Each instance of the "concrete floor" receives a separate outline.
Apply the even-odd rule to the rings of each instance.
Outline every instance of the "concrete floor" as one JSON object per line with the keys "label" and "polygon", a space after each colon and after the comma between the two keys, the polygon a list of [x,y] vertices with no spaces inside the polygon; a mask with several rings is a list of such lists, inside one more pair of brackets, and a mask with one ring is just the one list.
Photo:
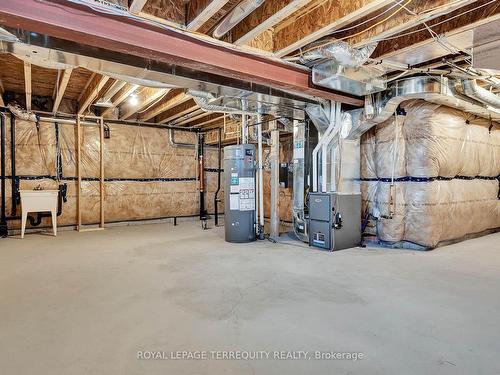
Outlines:
{"label": "concrete floor", "polygon": [[[441,248],[428,253],[403,250],[355,249],[334,253],[319,252],[298,246],[265,242],[240,245],[224,243],[222,229],[202,231],[197,223],[183,222],[178,226],[160,224],[112,228],[102,232],[80,233],[62,230],[57,238],[41,234],[28,234],[24,240],[14,238],[0,239],[0,373],[8,374],[361,374],[500,374],[500,233]],[[166,351],[182,350],[315,351],[362,352],[365,358],[357,361],[339,360],[137,360],[137,351]]]}

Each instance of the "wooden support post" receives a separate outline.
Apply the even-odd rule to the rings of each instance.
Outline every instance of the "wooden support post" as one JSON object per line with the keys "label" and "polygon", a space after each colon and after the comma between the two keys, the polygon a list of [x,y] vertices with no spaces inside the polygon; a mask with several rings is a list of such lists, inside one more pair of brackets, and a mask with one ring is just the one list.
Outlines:
{"label": "wooden support post", "polygon": [[100,133],[100,223],[99,227],[103,229],[104,227],[104,207],[105,193],[104,160],[104,121],[102,117],[99,119]]}
{"label": "wooden support post", "polygon": [[0,80],[0,106],[4,107],[5,105],[3,98],[4,89],[1,79]]}
{"label": "wooden support post", "polygon": [[[105,217],[104,212],[105,188],[104,165],[104,121],[103,117],[91,116],[84,116],[78,115],[76,124],[77,128],[77,218],[77,231],[82,232],[100,230],[104,230]],[[86,118],[95,119],[99,127],[100,150],[99,155],[100,158],[99,163],[99,169],[100,203],[100,212],[99,227],[95,228],[83,228],[82,222],[81,205],[81,180],[82,182],[81,170],[81,121]]]}
{"label": "wooden support post", "polygon": [[279,211],[279,129],[278,131],[276,120],[270,121],[271,137],[271,141],[272,141],[270,153],[271,171],[271,191],[270,214],[270,238],[275,241],[278,241],[279,237],[279,228],[280,224]]}
{"label": "wooden support post", "polygon": [[30,63],[25,61],[24,64],[24,75],[25,85],[26,105],[26,110],[29,111],[31,110],[32,93],[31,72],[31,65]]}

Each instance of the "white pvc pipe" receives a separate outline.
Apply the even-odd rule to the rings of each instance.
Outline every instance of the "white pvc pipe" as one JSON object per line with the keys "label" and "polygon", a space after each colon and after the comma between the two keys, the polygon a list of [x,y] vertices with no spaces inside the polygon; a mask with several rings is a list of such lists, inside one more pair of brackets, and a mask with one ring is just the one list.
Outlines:
{"label": "white pvc pipe", "polygon": [[[248,141],[248,130],[247,126],[248,122],[247,116],[244,114],[242,114],[242,144],[246,144]],[[247,109],[247,104],[245,99],[242,99],[242,109],[245,110]]]}
{"label": "white pvc pipe", "polygon": [[[334,122],[330,120],[330,123],[324,134],[322,135],[312,153],[313,169],[313,177],[312,175],[313,183],[313,191],[316,192],[318,191],[318,153],[322,146],[324,141],[334,127]],[[330,118],[333,119],[332,113],[332,109],[334,106],[334,102],[330,102]]]}
{"label": "white pvc pipe", "polygon": [[[259,223],[263,231],[264,225],[264,202],[263,179],[263,160],[262,137],[262,116],[259,110],[259,114],[257,115],[258,149],[258,198],[259,204],[258,202],[259,212]],[[259,106],[260,108],[260,101]]]}
{"label": "white pvc pipe", "polygon": [[[341,107],[340,103],[335,103],[335,110],[334,115],[331,116],[334,127],[330,132],[325,138],[322,144],[323,149],[321,154],[325,155],[324,157],[325,161],[326,159],[327,152],[334,138],[339,134],[341,127],[342,123],[341,118]],[[324,171],[322,178],[322,191],[327,192],[326,160],[322,167]],[[335,180],[336,176],[332,174],[331,179]],[[333,184],[336,188],[336,182],[333,182]]]}
{"label": "white pvc pipe", "polygon": [[338,125],[336,121],[337,119],[336,113],[338,106],[340,109],[340,103],[331,103],[330,110],[330,124],[329,129],[331,128],[330,132],[323,137],[321,146],[322,148],[321,154],[322,158],[322,178],[321,189],[323,193],[328,191],[327,181],[328,181],[327,171],[327,167],[328,147],[331,140],[332,134]]}

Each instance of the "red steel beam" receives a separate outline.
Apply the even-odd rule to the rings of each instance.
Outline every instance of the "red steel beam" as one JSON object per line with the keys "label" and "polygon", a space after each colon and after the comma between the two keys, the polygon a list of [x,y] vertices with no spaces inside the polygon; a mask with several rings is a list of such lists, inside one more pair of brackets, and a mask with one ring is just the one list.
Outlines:
{"label": "red steel beam", "polygon": [[0,0],[0,25],[22,29],[57,38],[68,40],[87,45],[185,67],[200,71],[208,72],[292,92],[298,94],[305,94],[358,106],[364,105],[362,100],[321,88],[312,84],[309,71],[270,59],[246,53],[211,43],[177,31],[156,26],[137,20],[95,12],[86,6],[73,4],[66,1],[10,0]]}

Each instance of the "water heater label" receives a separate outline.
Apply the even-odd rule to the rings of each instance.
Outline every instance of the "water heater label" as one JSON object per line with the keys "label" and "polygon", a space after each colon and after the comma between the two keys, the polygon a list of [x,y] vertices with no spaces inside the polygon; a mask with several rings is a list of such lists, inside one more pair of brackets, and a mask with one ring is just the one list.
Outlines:
{"label": "water heater label", "polygon": [[230,194],[230,210],[239,210],[240,206],[239,203],[239,194]]}
{"label": "water heater label", "polygon": [[255,210],[255,181],[253,177],[240,177],[239,182],[239,209],[242,211],[250,211]]}

